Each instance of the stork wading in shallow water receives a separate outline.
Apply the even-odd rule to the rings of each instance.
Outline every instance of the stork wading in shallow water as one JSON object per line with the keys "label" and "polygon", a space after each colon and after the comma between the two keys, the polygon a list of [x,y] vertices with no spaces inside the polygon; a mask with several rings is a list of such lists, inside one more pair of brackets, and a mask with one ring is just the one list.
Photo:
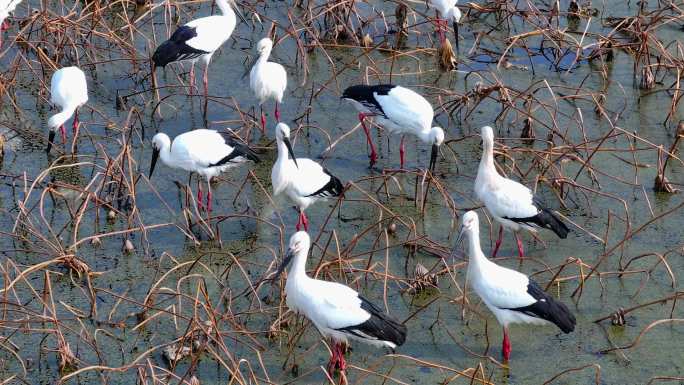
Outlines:
{"label": "stork wading in shallow water", "polygon": [[436,10],[437,14],[436,22],[438,31],[440,36],[440,42],[443,44],[446,39],[445,31],[448,27],[448,21],[452,21],[453,30],[455,39],[456,50],[458,51],[459,43],[459,24],[462,15],[460,10],[456,5],[459,0],[428,0],[428,6]]}
{"label": "stork wading in shallow water", "polygon": [[395,318],[383,311],[354,290],[342,284],[310,278],[306,273],[306,261],[310,246],[310,237],[305,231],[294,233],[290,239],[287,253],[278,270],[276,277],[291,263],[285,289],[287,307],[310,320],[323,336],[332,340],[332,355],[328,364],[328,372],[332,375],[335,370],[345,371],[344,347],[351,339],[379,347],[386,347],[393,349],[403,344],[406,338],[406,327]]}
{"label": "stork wading in shallow water", "polygon": [[306,208],[318,200],[342,195],[344,188],[341,181],[318,163],[308,158],[296,158],[290,141],[290,128],[284,123],[279,123],[276,127],[277,159],[273,166],[271,176],[274,196],[284,193],[298,206],[299,216],[296,227],[298,231],[303,227],[308,231],[308,219],[305,214]]}
{"label": "stork wading in shallow water", "polygon": [[[209,215],[212,209],[212,203],[211,178],[216,176],[239,164],[250,160],[259,163],[259,158],[249,147],[226,135],[222,134],[215,130],[203,129],[197,129],[176,136],[172,142],[166,133],[157,133],[152,139],[153,152],[149,174],[150,179],[156,167],[157,160],[161,158],[162,162],[169,167],[197,173],[207,181],[206,208]],[[198,178],[197,187],[197,198],[199,209],[204,208],[201,185]]]}
{"label": "stork wading in shallow water", "polygon": [[280,122],[280,116],[279,105],[282,101],[283,95],[287,85],[287,74],[284,67],[277,63],[268,61],[273,45],[272,39],[265,38],[258,41],[257,48],[258,55],[250,71],[250,86],[253,92],[259,101],[261,112],[261,120],[262,132],[265,132],[266,122],[266,118],[263,109],[263,103],[270,99],[275,100],[275,107],[274,114],[276,119],[276,123]]}
{"label": "stork wading in shallow water", "polygon": [[522,242],[519,236],[519,231],[523,229],[533,232],[540,228],[545,228],[551,230],[564,240],[567,236],[569,230],[565,224],[552,212],[541,204],[540,200],[533,195],[531,190],[520,183],[504,177],[499,174],[495,167],[493,150],[494,144],[494,136],[493,129],[488,126],[484,126],[481,131],[483,146],[483,152],[474,186],[476,196],[486,207],[489,212],[500,225],[498,236],[492,256],[495,258],[502,241],[504,227],[513,231],[517,243],[520,260],[524,258]]}
{"label": "stork wading in shallow water", "polygon": [[[236,25],[236,13],[233,9],[234,2],[230,0],[215,0],[223,15],[214,15],[193,20],[177,28],[170,38],[158,46],[152,57],[155,67],[163,67],[172,62],[191,60],[190,85],[194,87],[194,67],[197,60],[202,60],[205,65],[203,79],[205,99],[208,94],[208,67],[214,53],[231,37]],[[242,15],[238,10],[237,14],[244,19]]]}
{"label": "stork wading in shallow water", "polygon": [[49,118],[48,123],[49,134],[46,152],[49,153],[52,147],[57,130],[60,131],[62,142],[66,143],[66,132],[64,125],[73,115],[72,129],[75,142],[77,138],[79,126],[78,108],[88,102],[88,94],[87,83],[85,75],[80,68],[72,66],[59,69],[52,75],[51,82],[51,104],[61,107],[61,111]]}
{"label": "stork wading in shallow water", "polygon": [[547,294],[543,290],[538,284],[520,272],[497,265],[486,258],[480,247],[478,215],[472,210],[463,215],[461,230],[452,257],[453,258],[463,237],[467,237],[468,245],[468,260],[467,281],[503,327],[502,355],[505,361],[510,360],[511,346],[508,328],[510,324],[519,323],[538,325],[546,325],[555,324],[565,334],[574,331],[576,320],[574,316],[565,305]]}
{"label": "stork wading in shallow water", "polygon": [[392,134],[401,134],[400,157],[400,167],[404,170],[404,134],[410,134],[416,136],[424,142],[432,145],[429,168],[433,172],[440,147],[445,137],[443,129],[432,125],[434,114],[432,107],[428,101],[416,92],[404,87],[390,84],[382,84],[373,86],[359,85],[352,86],[344,90],[342,98],[350,101],[359,112],[358,117],[366,134],[368,144],[371,150],[370,159],[370,168],[377,161],[377,154],[368,129],[364,121],[366,117],[374,117],[375,123],[387,130]]}

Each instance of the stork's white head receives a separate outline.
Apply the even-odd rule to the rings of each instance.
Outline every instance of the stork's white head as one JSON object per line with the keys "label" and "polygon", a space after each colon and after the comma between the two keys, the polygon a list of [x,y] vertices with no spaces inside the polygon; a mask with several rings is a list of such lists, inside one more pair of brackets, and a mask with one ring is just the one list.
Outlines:
{"label": "stork's white head", "polygon": [[167,162],[166,158],[168,150],[170,147],[171,143],[170,139],[168,135],[160,132],[155,135],[152,139],[152,148],[153,150],[148,178],[151,178],[155,168],[156,164],[161,152],[163,151],[165,155],[162,155],[162,161]]}
{"label": "stork's white head", "polygon": [[[277,271],[276,276],[279,276],[290,263],[295,259],[295,270],[299,267],[302,271],[304,270],[305,258],[308,253],[310,245],[310,238],[307,232],[303,231],[299,231],[291,236],[288,248],[282,262]],[[302,255],[304,260],[302,260]]]}
{"label": "stork's white head", "polygon": [[273,44],[272,40],[269,38],[262,38],[257,44],[256,49],[259,54],[263,56],[264,55],[268,56],[272,50]]}
{"label": "stork's white head", "polygon": [[160,132],[153,136],[152,141],[152,146],[153,150],[161,151],[161,150],[170,146],[170,139],[168,135],[164,133]]}
{"label": "stork's white head", "polygon": [[284,123],[281,122],[276,125],[276,138],[280,140],[283,140],[290,137],[290,129],[288,125]]}
{"label": "stork's white head", "polygon": [[479,219],[477,213],[474,211],[468,211],[462,216],[461,221],[461,226],[459,234],[454,248],[451,254],[452,261],[459,253],[459,248],[462,240],[466,234],[469,239],[477,239],[479,236]]}
{"label": "stork's white head", "polygon": [[493,146],[494,140],[494,135],[492,127],[488,126],[483,126],[481,129],[481,135],[483,142],[484,146]]}
{"label": "stork's white head", "polygon": [[462,220],[462,229],[466,231],[471,232],[475,230],[479,230],[479,219],[478,214],[474,211],[468,211],[463,215]]}
{"label": "stork's white head", "polygon": [[432,127],[430,134],[430,142],[434,145],[440,146],[443,142],[445,138],[445,134],[443,129],[441,127],[435,126],[436,127]]}
{"label": "stork's white head", "polygon": [[[288,125],[281,122],[276,125],[276,138],[279,143],[283,143],[286,147],[287,152],[297,167],[299,167],[293,150],[292,145],[289,139],[290,137],[290,129]],[[287,154],[280,155],[282,150],[279,144],[279,157],[284,156],[283,160],[287,160]]]}
{"label": "stork's white head", "polygon": [[439,146],[443,143],[445,136],[443,129],[435,126],[430,131],[428,139],[432,146],[430,158],[429,168],[431,172],[434,172],[439,151]]}
{"label": "stork's white head", "polygon": [[307,232],[303,231],[299,231],[292,235],[289,242],[288,252],[297,253],[304,251],[308,251],[310,244],[310,237]]}
{"label": "stork's white head", "polygon": [[460,10],[457,6],[454,5],[453,7],[449,9],[448,13],[447,18],[451,18],[455,23],[459,23],[462,16],[462,14]]}

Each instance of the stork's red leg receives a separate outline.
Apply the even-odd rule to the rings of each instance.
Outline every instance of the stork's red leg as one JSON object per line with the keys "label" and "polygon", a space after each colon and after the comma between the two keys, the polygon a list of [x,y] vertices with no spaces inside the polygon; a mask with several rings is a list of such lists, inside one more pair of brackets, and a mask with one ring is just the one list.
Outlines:
{"label": "stork's red leg", "polygon": [[515,232],[514,234],[516,239],[519,255],[519,259],[521,260],[524,259],[524,255],[522,242],[518,233],[519,232]]}
{"label": "stork's red leg", "polygon": [[195,84],[195,73],[194,68],[195,66],[194,61],[191,65],[190,73],[189,75],[190,79],[190,83],[191,93],[193,88]]}
{"label": "stork's red leg", "polygon": [[279,122],[280,122],[280,115],[279,108],[279,104],[276,100],[275,105],[275,113],[276,121]]}
{"label": "stork's red leg", "polygon": [[306,232],[308,232],[308,219],[304,211],[301,211],[302,223]]}
{"label": "stork's red leg", "polygon": [[338,346],[338,368],[341,372],[346,371],[346,361],[344,355],[344,347],[342,343],[339,343]]}
{"label": "stork's red leg", "polygon": [[367,142],[369,145],[371,149],[370,160],[370,167],[373,167],[377,159],[377,154],[375,148],[375,147],[370,136],[370,134],[369,130],[365,124],[364,119],[365,121],[366,115],[363,113],[359,113],[358,116],[360,122],[364,130],[367,137]]}
{"label": "stork's red leg", "polygon": [[298,216],[298,221],[296,225],[296,231],[300,231],[301,229],[302,224],[302,220],[301,211],[300,214]]}
{"label": "stork's red leg", "polygon": [[197,204],[199,209],[202,210],[204,206],[203,205],[202,196],[202,192],[200,178],[198,178],[197,185]]}
{"label": "stork's red leg", "polygon": [[331,378],[332,377],[334,376],[335,369],[337,362],[337,345],[333,341],[333,345],[331,349],[331,356],[329,362],[327,366],[327,371]]}
{"label": "stork's red leg", "polygon": [[66,141],[66,131],[64,125],[62,124],[59,129],[60,129],[60,132],[62,140],[62,144],[64,144]]}
{"label": "stork's red leg", "polygon": [[263,108],[264,107],[260,106],[261,112],[261,120],[262,134],[266,135],[265,134],[266,124],[266,117],[264,111],[263,113]]}
{"label": "stork's red leg", "polygon": [[207,212],[208,216],[210,216],[212,209],[212,192],[210,186],[207,193]]}
{"label": "stork's red leg", "polygon": [[400,151],[400,169],[403,170],[404,170],[404,156],[405,152],[404,141],[404,135],[402,135],[401,139],[400,148],[399,153]]}
{"label": "stork's red leg", "polygon": [[79,114],[78,109],[76,109],[74,115],[72,129],[74,136],[76,136],[78,131],[79,121]]}
{"label": "stork's red leg", "polygon": [[3,32],[9,29],[10,25],[8,21],[6,20],[4,20],[0,25],[0,48],[2,48],[2,37]]}
{"label": "stork's red leg", "polygon": [[503,234],[503,226],[500,225],[499,228],[498,238],[496,242],[494,250],[492,256],[492,258],[495,258],[500,246],[502,242]]}
{"label": "stork's red leg", "polygon": [[504,361],[508,361],[510,357],[511,350],[511,345],[508,333],[508,330],[506,326],[504,326],[503,331],[504,335],[503,337],[502,352],[504,360]]}

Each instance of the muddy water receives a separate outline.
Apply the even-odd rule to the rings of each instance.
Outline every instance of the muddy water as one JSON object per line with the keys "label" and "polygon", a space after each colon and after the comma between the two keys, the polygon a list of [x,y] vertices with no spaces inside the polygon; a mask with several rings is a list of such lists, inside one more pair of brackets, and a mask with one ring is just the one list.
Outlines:
{"label": "muddy water", "polygon": [[[75,251],[94,271],[105,273],[95,278],[97,314],[90,315],[91,305],[84,281],[58,266],[51,266],[53,305],[65,336],[82,367],[97,365],[119,367],[132,362],[147,350],[183,335],[188,323],[165,312],[135,330],[141,305],[153,283],[161,279],[154,306],[192,317],[190,301],[170,295],[174,289],[194,298],[201,280],[218,317],[227,312],[225,296],[234,297],[229,308],[237,323],[222,321],[222,339],[233,360],[247,359],[261,382],[323,383],[327,352],[312,325],[290,322],[279,338],[266,338],[270,325],[278,318],[279,285],[263,285],[257,295],[238,295],[267,272],[295,227],[296,217],[288,202],[276,199],[273,205],[252,178],[237,195],[250,169],[267,192],[274,150],[268,147],[260,164],[235,168],[214,186],[216,214],[228,217],[217,225],[220,243],[195,227],[195,241],[184,235],[183,199],[175,182],[187,183],[187,175],[159,165],[150,185],[141,177],[136,186],[135,202],[140,214],[131,224],[123,214],[107,221],[105,209],[86,211],[76,239],[146,225],[169,224],[129,237],[136,251],[124,253],[122,235],[103,237],[101,247],[86,243]],[[406,384],[465,383],[469,380],[439,366],[460,370],[482,364],[486,376],[496,383],[527,384],[544,382],[565,369],[595,365],[560,378],[562,383],[591,383],[599,366],[602,384],[644,383],[653,376],[682,376],[684,330],[677,324],[656,326],[643,337],[638,346],[621,354],[600,354],[601,349],[630,344],[650,322],[669,317],[671,302],[628,314],[625,328],[592,322],[622,307],[626,308],[672,294],[672,280],[661,264],[649,276],[639,272],[616,278],[617,263],[648,252],[665,253],[677,284],[682,277],[681,230],[684,220],[680,211],[648,226],[607,259],[600,270],[607,273],[586,283],[577,304],[569,296],[577,286],[578,265],[569,266],[562,276],[573,277],[551,289],[577,314],[577,331],[563,336],[554,328],[512,327],[513,356],[508,370],[481,356],[499,358],[500,330],[495,320],[473,293],[468,293],[469,305],[464,313],[459,289],[465,284],[465,262],[457,259],[453,277],[441,276],[439,291],[415,296],[405,293],[406,285],[389,281],[386,300],[392,314],[403,320],[419,310],[407,323],[410,336],[394,358],[370,347],[355,345],[349,358],[351,383],[383,383],[384,378],[364,371],[370,369]],[[462,34],[459,70],[445,75],[436,68],[434,57],[419,53],[398,57],[376,52],[365,55],[358,49],[328,47],[327,55],[317,49],[308,55],[309,74],[304,78],[291,37],[275,47],[273,59],[288,67],[289,83],[282,119],[298,129],[294,147],[299,156],[315,157],[358,122],[353,107],[339,101],[340,90],[352,83],[388,81],[415,87],[436,104],[498,78],[507,86],[521,90],[538,83],[535,96],[554,111],[557,124],[571,143],[600,138],[612,128],[587,102],[565,98],[581,83],[583,92],[606,92],[606,111],[619,127],[646,140],[669,147],[674,129],[662,125],[671,97],[664,92],[642,93],[633,78],[633,57],[619,50],[608,68],[608,81],[603,80],[598,66],[582,61],[573,64],[574,52],[563,57],[557,72],[546,58],[515,49],[510,55],[511,69],[498,68],[484,48],[502,53],[501,39],[528,29],[515,19],[509,31],[494,29],[497,19],[466,20]],[[172,66],[157,74],[159,85],[174,86],[161,90],[161,116],[153,114],[153,95],[148,91],[128,99],[128,106],[140,109],[142,118],[131,131],[123,128],[128,113],[115,109],[116,96],[149,90],[149,83],[128,60],[106,61],[127,57],[123,51],[105,52],[106,42],[95,40],[103,50],[95,68],[83,60],[90,83],[90,105],[100,113],[82,113],[83,129],[90,137],[79,142],[80,165],[54,170],[45,181],[84,187],[106,163],[102,153],[116,154],[129,134],[136,171],[147,174],[150,156],[149,138],[159,130],[174,136],[195,127],[240,129],[243,123],[234,106],[248,113],[255,103],[243,74],[245,58],[268,28],[241,24],[232,40],[214,57],[210,70],[210,100],[206,124],[200,96],[189,97],[179,83],[188,67]],[[361,130],[343,140],[324,158],[325,166],[344,181],[355,181],[339,209],[331,212],[334,201],[309,208],[313,239],[319,239],[308,266],[314,268],[334,231],[326,259],[382,218],[386,221],[361,235],[351,252],[355,259],[340,272],[336,267],[323,277],[347,283],[382,305],[385,272],[401,277],[410,276],[416,263],[440,269],[443,263],[428,252],[412,254],[400,244],[413,236],[401,223],[396,234],[388,236],[388,251],[368,252],[385,246],[384,226],[393,212],[397,223],[414,221],[420,234],[451,248],[458,222],[437,191],[432,191],[423,216],[415,205],[415,175],[400,174],[388,185],[389,199],[379,177],[383,168],[397,168],[399,139],[373,131],[381,156],[376,169],[370,171]],[[586,231],[576,228],[564,241],[542,232],[546,246],[526,236],[525,246],[531,259],[518,265],[513,238],[505,238],[499,263],[533,275],[544,285],[569,257],[592,264],[625,236],[625,201],[633,229],[681,203],[681,197],[653,193],[656,153],[650,150],[635,153],[599,152],[591,159],[603,194],[570,192],[562,213]],[[513,160],[498,159],[508,173],[519,168],[530,186],[539,172],[519,138],[523,118],[512,112],[499,117],[503,107],[494,99],[485,99],[468,115],[439,113],[435,119],[447,132],[448,148],[443,149],[437,173],[459,211],[473,207],[472,185],[481,150],[477,133],[483,124],[495,125],[499,144],[514,148]],[[50,164],[37,138],[45,135],[45,122],[52,111],[45,105],[46,91],[24,67],[15,91],[20,113],[4,101],[0,121],[10,129],[11,145],[2,166],[2,229],[9,234],[18,216],[17,201],[25,198],[24,172],[30,183]],[[28,366],[27,383],[52,384],[59,378],[55,335],[38,330],[15,333],[9,323],[3,331]],[[44,200],[45,223],[36,212],[31,219],[44,235],[50,226],[65,245],[75,237],[67,208],[81,204],[73,190],[61,189],[64,198]],[[2,236],[3,264],[31,265],[56,257],[37,236],[20,232],[18,237]],[[195,372],[202,384],[227,383],[231,377],[223,366],[205,354]],[[132,369],[123,372],[85,373],[80,382],[134,383],[138,373]],[[429,147],[407,137],[408,168],[420,168],[428,163]],[[595,5],[604,17],[634,15],[636,7],[619,0]],[[24,281],[16,286],[17,300],[40,315],[46,310]],[[285,23],[287,3],[258,4],[257,12]],[[20,363],[4,348],[0,378],[22,373]],[[147,19],[136,38],[137,58],[146,58],[151,25]],[[407,46],[429,46],[430,28],[422,24],[408,39]],[[630,264],[631,271],[650,270],[658,260],[653,255]],[[554,209],[560,206],[548,184],[539,184],[538,191]],[[44,290],[45,274],[33,273],[26,278],[39,294]],[[166,367],[159,349],[137,363]],[[385,30],[379,20],[365,29],[380,44]],[[209,14],[209,5],[189,7],[182,19]],[[682,35],[674,26],[657,31],[666,43]],[[546,149],[546,127],[537,126],[535,149]],[[581,163],[569,161],[559,166],[567,177],[577,174]],[[18,50],[12,47],[0,60],[4,69],[17,60]],[[605,142],[607,148],[629,149],[630,142],[623,137]],[[265,148],[271,143],[254,129],[250,138],[254,144]],[[552,118],[548,111],[535,107],[534,116],[549,126]],[[674,182],[683,180],[681,164],[674,164],[668,176]],[[469,55],[476,31],[491,34]],[[307,328],[288,355],[288,336]],[[593,189],[599,189],[583,171],[576,182]],[[308,118],[294,122],[308,107],[312,88],[316,93]],[[41,184],[32,194],[28,206],[40,205]],[[164,36],[161,11],[156,11],[157,38]],[[243,330],[249,330],[262,349],[257,354]],[[191,363],[181,360],[174,371],[182,377]],[[587,31],[606,34],[597,17]],[[78,335],[95,335],[97,350]],[[272,134],[272,105],[267,105],[270,138]],[[366,3],[358,5],[362,15],[374,12]],[[370,257],[376,274],[364,274]],[[294,358],[300,370],[296,377],[290,370]],[[646,165],[636,171],[623,160]],[[609,240],[605,246],[585,231]],[[161,278],[175,266],[188,262],[184,267]],[[391,15],[394,6],[375,8]],[[482,237],[497,235],[485,226]],[[577,125],[580,109],[585,133]],[[386,207],[383,211],[363,191]],[[33,323],[32,329],[55,327]],[[575,28],[584,31],[586,19]],[[121,295],[136,301],[118,301]],[[682,118],[681,107],[674,121]]]}

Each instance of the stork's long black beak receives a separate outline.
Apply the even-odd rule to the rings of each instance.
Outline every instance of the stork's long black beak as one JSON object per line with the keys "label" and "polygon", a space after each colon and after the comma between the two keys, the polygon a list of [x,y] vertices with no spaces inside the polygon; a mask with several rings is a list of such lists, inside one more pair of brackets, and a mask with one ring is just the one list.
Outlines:
{"label": "stork's long black beak", "polygon": [[430,159],[429,168],[431,173],[434,173],[434,169],[436,165],[437,155],[438,157],[439,151],[439,145],[433,143],[432,147]]}
{"label": "stork's long black beak", "polygon": [[234,12],[243,22],[248,23],[246,18],[242,12],[242,11],[238,6],[238,5],[235,0],[230,0],[231,6]]}
{"label": "stork's long black beak", "polygon": [[153,151],[151,162],[151,164],[148,178],[151,178],[154,170],[156,166],[156,165],[160,152],[161,151],[155,148]]}
{"label": "stork's long black beak", "polygon": [[248,75],[260,56],[261,55],[257,54],[250,60],[248,65],[245,71],[242,76],[242,80],[243,79]]}
{"label": "stork's long black beak", "polygon": [[284,142],[292,159],[297,167],[298,169],[298,166],[296,158],[290,142],[289,138],[283,138],[283,142]]}
{"label": "stork's long black beak", "polygon": [[295,254],[293,250],[292,249],[288,249],[288,250],[276,273],[275,277],[277,278],[291,262]]}
{"label": "stork's long black beak", "polygon": [[55,130],[49,130],[48,141],[46,151],[46,153],[50,153],[52,145],[53,144],[56,133]]}
{"label": "stork's long black beak", "polygon": [[456,52],[460,51],[459,50],[459,27],[457,22],[456,21],[452,21],[453,25],[453,30],[455,38],[455,42]]}

